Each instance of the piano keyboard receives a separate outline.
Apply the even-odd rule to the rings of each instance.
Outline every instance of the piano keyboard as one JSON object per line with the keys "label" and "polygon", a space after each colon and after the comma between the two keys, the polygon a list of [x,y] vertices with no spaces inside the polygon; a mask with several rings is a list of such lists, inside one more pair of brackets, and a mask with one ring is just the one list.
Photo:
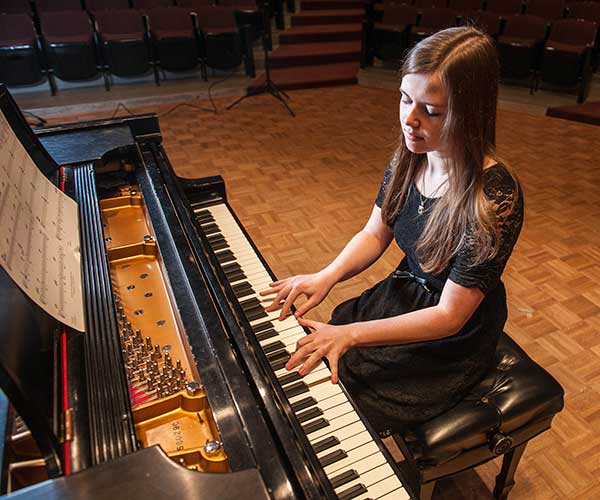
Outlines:
{"label": "piano keyboard", "polygon": [[266,289],[273,280],[226,205],[221,204],[194,209],[195,218],[209,242],[290,404],[339,499],[371,499],[402,500],[410,497],[340,386],[331,383],[329,370],[323,362],[308,375],[301,377],[297,371],[288,371],[283,367],[295,349],[296,342],[306,334],[293,315],[282,321],[278,321],[279,311],[267,313],[261,303],[260,291]]}

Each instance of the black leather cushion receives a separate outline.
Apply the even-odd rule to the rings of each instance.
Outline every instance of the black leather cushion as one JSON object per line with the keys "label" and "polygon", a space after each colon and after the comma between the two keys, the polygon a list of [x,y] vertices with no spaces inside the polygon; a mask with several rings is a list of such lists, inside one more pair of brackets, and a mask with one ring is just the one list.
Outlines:
{"label": "black leather cushion", "polygon": [[[477,460],[470,467],[495,456],[493,452],[487,450],[489,438],[497,432],[515,435],[515,445],[527,440],[549,427],[552,416],[563,408],[563,389],[549,373],[536,363],[504,332],[499,341],[496,353],[496,365],[463,401],[447,412],[412,429],[404,438],[420,466],[438,467],[451,461],[467,451],[481,448],[472,458]],[[461,458],[461,469],[466,467]],[[450,472],[451,467],[442,467]]]}

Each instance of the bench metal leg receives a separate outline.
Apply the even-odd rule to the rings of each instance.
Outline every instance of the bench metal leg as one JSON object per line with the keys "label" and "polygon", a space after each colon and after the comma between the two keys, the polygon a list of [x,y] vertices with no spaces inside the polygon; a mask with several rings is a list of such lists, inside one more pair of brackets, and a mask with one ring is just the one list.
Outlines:
{"label": "bench metal leg", "polygon": [[493,494],[494,498],[498,500],[505,500],[515,483],[514,476],[520,460],[527,444],[527,441],[513,449],[504,455],[501,471],[496,478],[496,482]]}

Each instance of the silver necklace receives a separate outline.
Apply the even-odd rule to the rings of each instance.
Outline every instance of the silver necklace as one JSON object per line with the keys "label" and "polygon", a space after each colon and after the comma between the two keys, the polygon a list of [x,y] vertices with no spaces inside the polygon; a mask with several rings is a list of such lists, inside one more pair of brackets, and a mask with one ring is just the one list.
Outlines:
{"label": "silver necklace", "polygon": [[[434,196],[439,190],[447,181],[447,177],[430,195],[429,197],[425,197],[421,192],[421,191],[417,189],[419,196],[419,204],[417,212],[420,217],[425,211],[425,205],[427,198],[433,198]],[[425,184],[425,176],[423,175],[422,183],[423,191],[426,189]]]}

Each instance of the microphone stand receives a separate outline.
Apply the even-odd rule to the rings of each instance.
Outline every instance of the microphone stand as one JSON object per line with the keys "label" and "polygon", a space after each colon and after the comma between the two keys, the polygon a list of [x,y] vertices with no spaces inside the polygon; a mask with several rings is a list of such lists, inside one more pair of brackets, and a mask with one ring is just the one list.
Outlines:
{"label": "microphone stand", "polygon": [[268,52],[270,46],[272,48],[270,22],[268,15],[269,7],[268,0],[266,0],[262,6],[263,31],[262,40],[264,57],[265,73],[265,82],[257,89],[250,91],[247,90],[246,94],[242,96],[225,108],[229,110],[245,99],[252,96],[267,93],[279,100],[286,108],[291,115],[295,118],[295,114],[286,101],[291,98],[271,80],[269,59]]}

